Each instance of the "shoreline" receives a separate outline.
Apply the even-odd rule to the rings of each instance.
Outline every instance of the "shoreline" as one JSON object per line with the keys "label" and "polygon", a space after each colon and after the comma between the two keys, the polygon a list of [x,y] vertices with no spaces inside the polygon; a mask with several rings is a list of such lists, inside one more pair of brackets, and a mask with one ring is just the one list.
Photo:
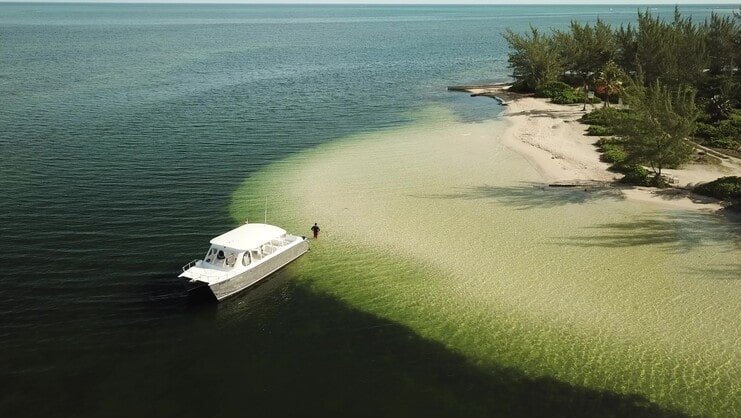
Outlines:
{"label": "shoreline", "polygon": [[[609,187],[618,189],[627,200],[653,204],[664,208],[717,213],[725,207],[720,200],[691,193],[692,185],[731,175],[741,175],[741,163],[735,159],[724,161],[719,166],[689,164],[680,169],[664,170],[666,175],[675,179],[678,186],[662,189],[617,184],[621,174],[608,171],[610,164],[600,161],[600,155],[595,144],[601,137],[585,135],[588,127],[577,120],[583,115],[582,104],[562,105],[549,103],[548,99],[536,98],[531,95],[508,92],[508,84],[492,84],[448,87],[449,91],[467,92],[473,97],[483,96],[493,98],[506,106],[502,115],[509,124],[502,136],[502,144],[524,158],[540,175],[545,183],[570,184],[590,188],[602,188]],[[592,110],[602,105],[587,105]]]}
{"label": "shoreline", "polygon": [[[617,189],[594,182],[590,193],[578,188],[549,188],[541,173],[503,143],[503,135],[512,133],[512,121],[502,117],[467,122],[445,106],[436,106],[420,114],[412,124],[343,138],[287,158],[249,177],[233,195],[230,212],[236,221],[263,212],[264,195],[271,196],[271,219],[290,230],[300,230],[318,221],[324,231],[295,273],[317,292],[326,293],[355,308],[404,325],[425,338],[446,345],[484,367],[504,364],[533,377],[548,377],[574,385],[622,393],[641,394],[657,404],[695,414],[727,415],[725,407],[733,397],[733,378],[739,373],[731,359],[738,332],[733,326],[739,282],[730,279],[738,275],[736,231],[718,217],[698,212],[661,210],[646,204],[626,201]],[[672,384],[686,376],[694,376],[685,387]],[[550,131],[556,118],[541,117]],[[555,172],[568,181],[567,171]],[[550,157],[547,151],[531,147]]]}

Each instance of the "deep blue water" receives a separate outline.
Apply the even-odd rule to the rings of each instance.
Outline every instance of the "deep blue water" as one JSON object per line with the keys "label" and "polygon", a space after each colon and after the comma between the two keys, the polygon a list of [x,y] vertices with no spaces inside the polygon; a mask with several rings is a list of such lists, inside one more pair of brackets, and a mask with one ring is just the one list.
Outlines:
{"label": "deep blue water", "polygon": [[[0,4],[0,314],[0,382],[0,416],[75,415],[96,416],[207,415],[254,411],[259,415],[459,415],[530,415],[525,405],[539,402],[571,416],[626,407],[620,397],[560,386],[558,382],[527,382],[514,371],[484,372],[469,366],[466,360],[399,327],[365,315],[300,287],[284,273],[259,291],[215,307],[190,304],[176,280],[180,265],[200,254],[207,240],[234,225],[227,212],[230,196],[246,177],[268,164],[300,150],[350,135],[409,123],[415,112],[433,103],[451,107],[461,118],[474,119],[500,111],[496,103],[445,92],[446,85],[507,80],[506,47],[499,34],[506,28],[563,27],[572,19],[591,21],[599,17],[614,25],[634,20],[636,6],[341,6]],[[730,14],[730,7],[684,6],[682,11],[702,20],[714,9]],[[668,17],[673,8],[660,5],[656,11]]]}

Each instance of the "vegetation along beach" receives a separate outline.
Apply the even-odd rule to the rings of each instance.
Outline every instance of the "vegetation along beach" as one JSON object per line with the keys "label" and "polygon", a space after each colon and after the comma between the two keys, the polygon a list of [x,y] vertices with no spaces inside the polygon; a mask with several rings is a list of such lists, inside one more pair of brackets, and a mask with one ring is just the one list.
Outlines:
{"label": "vegetation along beach", "polygon": [[[617,417],[738,416],[741,411],[741,330],[738,319],[741,309],[741,19],[737,5],[628,6],[614,5],[453,6],[449,5],[40,4],[0,3],[0,151],[4,157],[0,169],[0,240],[2,336],[0,416],[264,416]],[[271,223],[309,238],[310,251],[256,286],[216,304],[188,297],[176,279],[182,264],[202,255],[210,239],[246,221]],[[322,233],[310,237],[315,222]]]}

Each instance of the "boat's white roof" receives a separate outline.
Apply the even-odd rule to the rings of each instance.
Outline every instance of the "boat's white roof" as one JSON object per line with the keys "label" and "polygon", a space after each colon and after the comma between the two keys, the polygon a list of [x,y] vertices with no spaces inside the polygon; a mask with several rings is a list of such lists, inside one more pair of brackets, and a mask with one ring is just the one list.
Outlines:
{"label": "boat's white roof", "polygon": [[287,232],[283,229],[273,225],[254,223],[250,223],[241,226],[216,237],[210,241],[211,244],[226,247],[243,250],[247,250],[257,248],[271,240],[280,237]]}

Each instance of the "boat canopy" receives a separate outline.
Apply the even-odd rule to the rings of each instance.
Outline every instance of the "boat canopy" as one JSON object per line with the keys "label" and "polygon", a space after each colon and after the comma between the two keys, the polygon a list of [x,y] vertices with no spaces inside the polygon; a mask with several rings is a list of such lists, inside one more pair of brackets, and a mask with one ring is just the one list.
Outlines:
{"label": "boat canopy", "polygon": [[260,247],[261,245],[265,244],[274,239],[277,239],[286,234],[286,230],[272,225],[254,223],[256,224],[246,224],[227,232],[212,239],[210,243],[214,245],[231,248],[239,250],[248,250]]}

